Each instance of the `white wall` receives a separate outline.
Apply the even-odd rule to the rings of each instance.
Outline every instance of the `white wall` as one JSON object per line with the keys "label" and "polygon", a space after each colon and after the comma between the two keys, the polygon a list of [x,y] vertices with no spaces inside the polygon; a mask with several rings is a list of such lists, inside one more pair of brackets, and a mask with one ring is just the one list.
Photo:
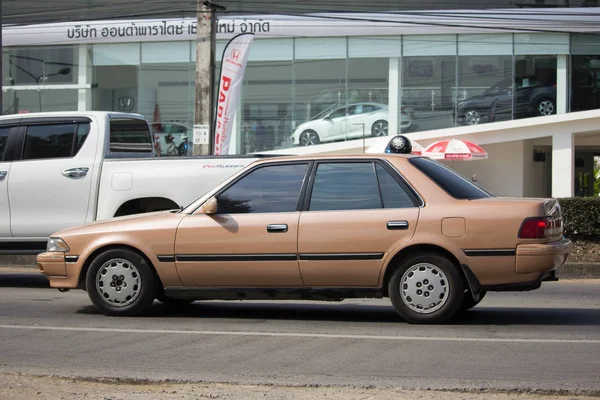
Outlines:
{"label": "white wall", "polygon": [[477,161],[444,161],[443,163],[470,179],[475,173],[477,183],[495,194],[499,196],[513,196],[520,197],[524,195],[524,148],[525,146],[523,141],[516,141],[483,146],[488,153],[488,159]]}

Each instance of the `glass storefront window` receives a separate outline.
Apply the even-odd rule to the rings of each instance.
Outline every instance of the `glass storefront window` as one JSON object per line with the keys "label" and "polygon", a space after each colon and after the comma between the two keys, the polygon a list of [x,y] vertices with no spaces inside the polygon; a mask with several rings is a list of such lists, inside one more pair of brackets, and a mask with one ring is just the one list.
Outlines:
{"label": "glass storefront window", "polygon": [[513,39],[511,34],[458,35],[459,50],[458,65],[458,85],[456,93],[456,109],[454,113],[457,125],[473,125],[497,121],[512,119],[513,111]]}
{"label": "glass storefront window", "polygon": [[513,119],[552,115],[557,112],[557,60],[556,56],[517,56],[515,59],[515,75],[513,95]]}
{"label": "glass storefront window", "polygon": [[600,39],[595,35],[571,35],[571,85],[570,112],[596,109],[600,109]]}

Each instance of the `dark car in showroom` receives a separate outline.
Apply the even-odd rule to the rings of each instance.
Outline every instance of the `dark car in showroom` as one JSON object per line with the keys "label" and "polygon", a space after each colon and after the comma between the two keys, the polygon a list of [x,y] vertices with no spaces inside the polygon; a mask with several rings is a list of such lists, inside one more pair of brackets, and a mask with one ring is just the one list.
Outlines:
{"label": "dark car in showroom", "polygon": [[516,89],[514,96],[514,118],[513,114],[513,88],[512,79],[506,79],[492,86],[481,94],[458,102],[456,109],[453,113],[453,117],[460,125],[476,125],[481,123],[531,117],[552,115],[556,113],[556,84],[552,82],[543,82],[533,77],[520,77],[515,79]]}

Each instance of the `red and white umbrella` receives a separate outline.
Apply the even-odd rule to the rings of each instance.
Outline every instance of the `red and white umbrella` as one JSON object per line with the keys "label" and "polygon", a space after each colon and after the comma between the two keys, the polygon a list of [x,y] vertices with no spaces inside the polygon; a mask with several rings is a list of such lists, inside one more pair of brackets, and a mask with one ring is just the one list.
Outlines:
{"label": "red and white umbrella", "polygon": [[[379,143],[371,146],[364,152],[369,153],[384,153],[386,148],[390,141],[382,141]],[[424,147],[412,139],[408,138],[410,141],[412,148],[411,154],[416,155],[421,155],[424,149]]]}
{"label": "red and white umbrella", "polygon": [[422,155],[433,159],[452,160],[476,160],[487,159],[488,153],[479,146],[471,142],[454,139],[448,139],[433,143],[423,150]]}

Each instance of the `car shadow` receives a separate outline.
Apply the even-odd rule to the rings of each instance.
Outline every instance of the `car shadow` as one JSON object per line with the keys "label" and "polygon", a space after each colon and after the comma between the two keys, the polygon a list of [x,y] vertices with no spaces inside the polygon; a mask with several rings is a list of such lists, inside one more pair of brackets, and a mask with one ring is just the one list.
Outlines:
{"label": "car shadow", "polygon": [[0,273],[0,288],[51,288],[47,277],[40,272],[38,273],[34,272],[22,273]]}
{"label": "car shadow", "polygon": [[[157,302],[145,313],[140,318],[200,318],[223,319],[263,320],[315,321],[396,323],[404,321],[391,306],[384,305],[352,304],[300,304],[270,303],[212,302],[198,302],[179,308],[173,308]],[[538,326],[600,326],[600,309],[562,308],[525,308],[493,307],[477,307],[471,310],[457,314],[454,318],[443,325],[450,326],[523,325]],[[102,314],[92,305],[78,309],[77,314]]]}

